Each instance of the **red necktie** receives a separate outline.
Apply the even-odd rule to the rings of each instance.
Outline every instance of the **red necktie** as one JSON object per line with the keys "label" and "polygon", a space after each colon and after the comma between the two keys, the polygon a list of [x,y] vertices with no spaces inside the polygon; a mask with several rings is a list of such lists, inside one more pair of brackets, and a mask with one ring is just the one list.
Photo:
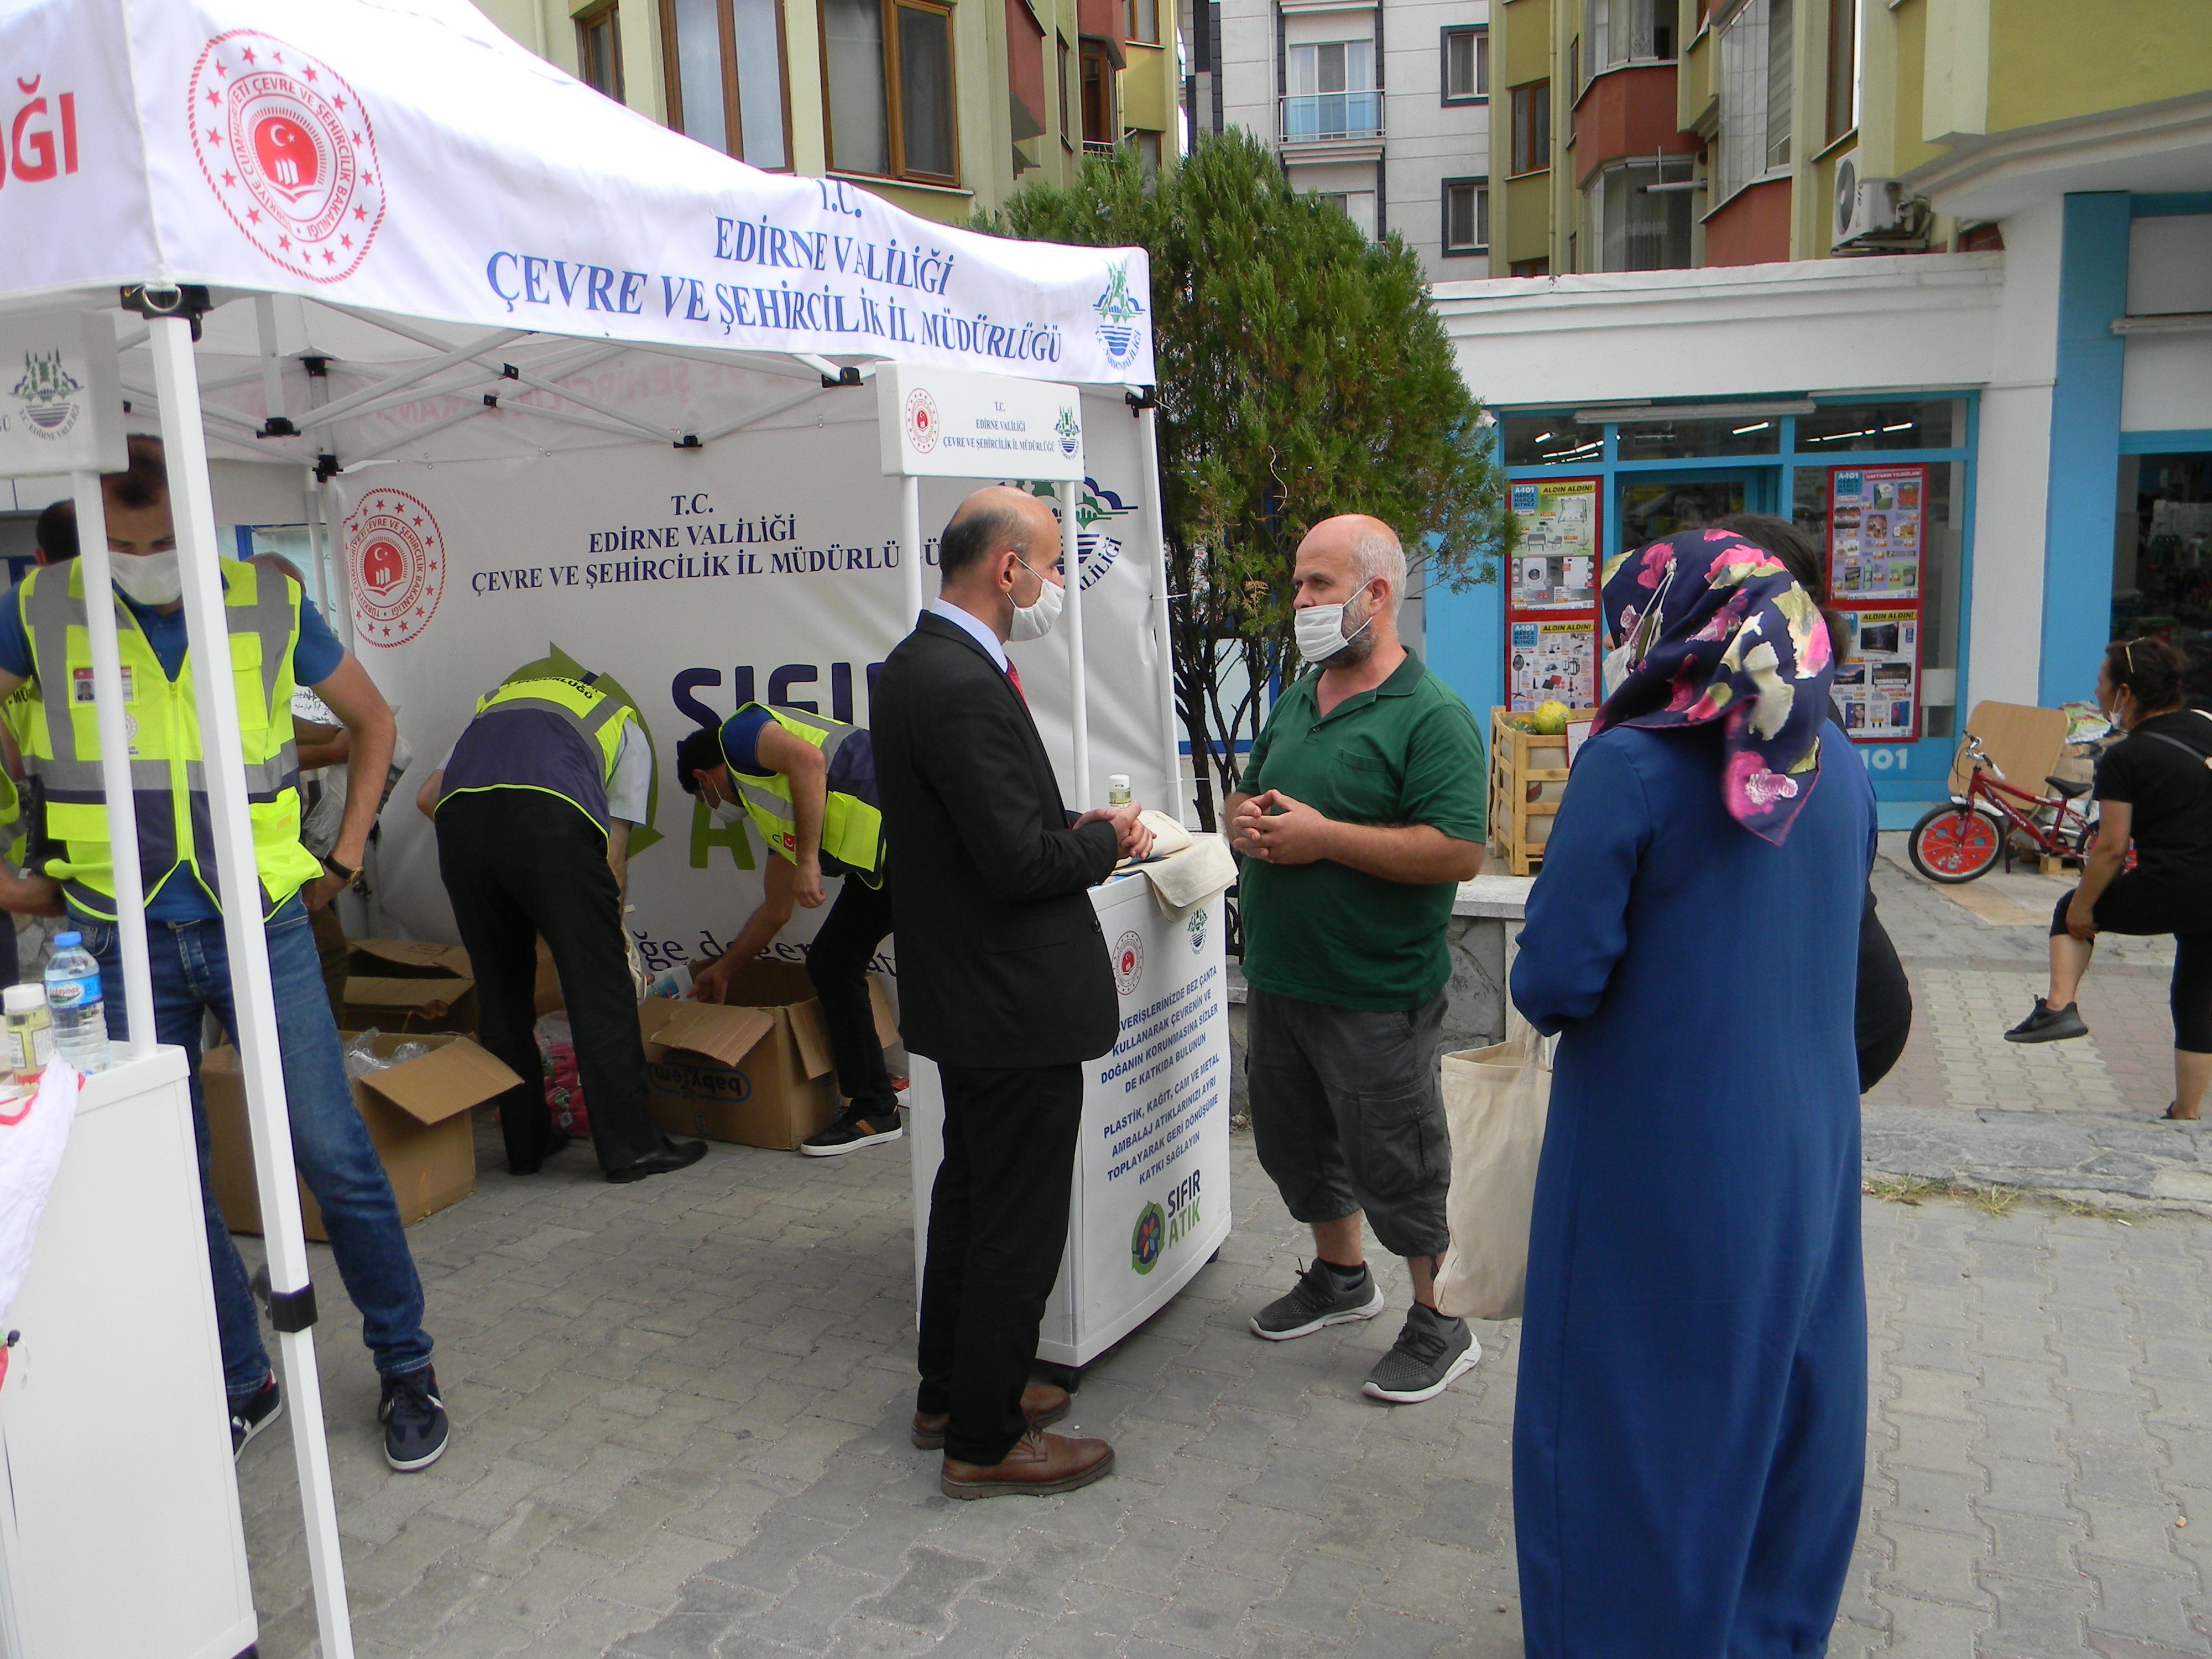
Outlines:
{"label": "red necktie", "polygon": [[1026,698],[1017,668],[1009,659],[1006,666],[1006,675],[1026,708]]}

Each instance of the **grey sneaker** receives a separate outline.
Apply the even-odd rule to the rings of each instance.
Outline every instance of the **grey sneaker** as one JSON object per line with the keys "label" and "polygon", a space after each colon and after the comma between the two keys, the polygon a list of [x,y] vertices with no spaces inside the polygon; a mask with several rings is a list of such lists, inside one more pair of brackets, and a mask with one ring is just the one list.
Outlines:
{"label": "grey sneaker", "polygon": [[1371,1270],[1362,1286],[1348,1293],[1340,1291],[1328,1265],[1317,1260],[1304,1271],[1291,1291],[1265,1307],[1250,1322],[1254,1333],[1263,1339],[1279,1341],[1301,1337],[1329,1326],[1373,1318],[1388,1305]]}
{"label": "grey sneaker", "polygon": [[2006,1041],[2019,1043],[2045,1042],[2084,1036],[2089,1033],[2075,1002],[2056,1010],[2050,1007],[2045,999],[2037,997],[2033,1012],[2024,1020],[2003,1034]]}
{"label": "grey sneaker", "polygon": [[1395,1344],[1372,1369],[1362,1386],[1366,1396],[1394,1403],[1415,1403],[1433,1398],[1455,1378],[1474,1367],[1480,1358],[1480,1348],[1466,1321],[1449,1318],[1418,1304],[1412,1307]]}

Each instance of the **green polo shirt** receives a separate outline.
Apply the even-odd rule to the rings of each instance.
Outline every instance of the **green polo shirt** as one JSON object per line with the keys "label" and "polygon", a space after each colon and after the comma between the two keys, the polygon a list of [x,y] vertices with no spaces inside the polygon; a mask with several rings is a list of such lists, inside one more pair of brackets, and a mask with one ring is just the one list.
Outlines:
{"label": "green polo shirt", "polygon": [[[1411,654],[1379,687],[1349,696],[1322,717],[1316,699],[1318,672],[1299,679],[1278,700],[1252,750],[1239,789],[1255,796],[1274,788],[1338,821],[1378,825],[1428,824],[1455,839],[1481,842],[1485,835],[1485,760],[1477,724],[1459,696]],[[1245,977],[1265,990],[1328,1005],[1370,1011],[1411,1011],[1434,999],[1450,977],[1446,934],[1457,884],[1391,882],[1330,860],[1283,866],[1247,858],[1239,874]]]}

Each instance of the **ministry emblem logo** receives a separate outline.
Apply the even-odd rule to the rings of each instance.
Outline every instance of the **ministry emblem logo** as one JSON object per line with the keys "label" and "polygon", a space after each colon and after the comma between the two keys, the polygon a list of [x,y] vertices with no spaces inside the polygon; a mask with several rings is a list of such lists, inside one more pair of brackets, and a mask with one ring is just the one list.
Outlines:
{"label": "ministry emblem logo", "polygon": [[434,517],[421,501],[404,491],[382,489],[371,491],[347,522],[347,556],[361,639],[380,647],[398,647],[416,637],[428,625],[439,605],[446,579],[447,550]]}
{"label": "ministry emblem logo", "polygon": [[66,371],[59,349],[49,353],[26,352],[26,371],[13,389],[13,395],[22,402],[24,416],[33,435],[47,441],[58,441],[74,429],[82,412],[82,383]]}
{"label": "ministry emblem logo", "polygon": [[1092,302],[1101,319],[1097,331],[1110,362],[1117,368],[1126,368],[1136,360],[1144,341],[1144,331],[1134,321],[1144,314],[1145,308],[1130,290],[1127,264],[1114,266],[1105,291]]}

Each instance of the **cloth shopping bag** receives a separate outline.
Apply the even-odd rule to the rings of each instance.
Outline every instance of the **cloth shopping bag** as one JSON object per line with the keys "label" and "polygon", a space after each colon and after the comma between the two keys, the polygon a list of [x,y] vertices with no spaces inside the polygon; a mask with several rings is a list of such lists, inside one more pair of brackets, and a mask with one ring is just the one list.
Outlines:
{"label": "cloth shopping bag", "polygon": [[1522,1310],[1534,1189],[1548,1109],[1553,1042],[1538,1036],[1509,1004],[1507,1036],[1502,1043],[1442,1056],[1442,1090],[1451,1145],[1452,1170],[1447,1200],[1450,1242],[1437,1280],[1437,1307],[1447,1315],[1489,1320],[1518,1317]]}

